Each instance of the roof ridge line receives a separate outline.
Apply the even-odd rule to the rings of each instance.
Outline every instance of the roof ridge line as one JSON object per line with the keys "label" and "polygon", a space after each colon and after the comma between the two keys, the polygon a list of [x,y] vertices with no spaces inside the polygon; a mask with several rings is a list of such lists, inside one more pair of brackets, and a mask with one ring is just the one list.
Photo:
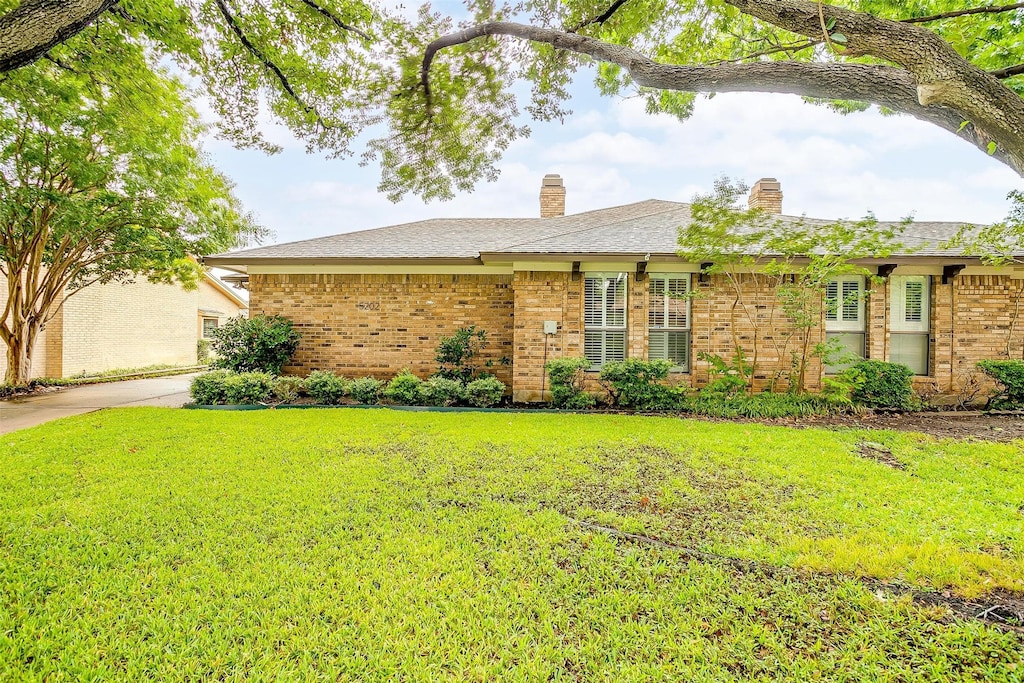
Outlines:
{"label": "roof ridge line", "polygon": [[[500,253],[508,249],[525,244],[552,239],[608,226],[628,219],[620,219],[599,223],[585,228],[581,228],[553,234],[541,238],[505,245],[498,251],[492,253]],[[640,217],[645,217],[670,212],[676,208],[666,208],[659,210],[644,214]],[[642,204],[648,202],[659,202],[667,200],[660,200],[652,199],[632,203],[635,204]],[[597,213],[604,210],[601,209],[583,213]],[[674,204],[687,206],[687,204],[680,202],[671,202]],[[619,208],[622,206],[631,206],[627,204],[616,207],[609,207],[610,209]],[[578,216],[584,214],[572,214],[564,217]]]}

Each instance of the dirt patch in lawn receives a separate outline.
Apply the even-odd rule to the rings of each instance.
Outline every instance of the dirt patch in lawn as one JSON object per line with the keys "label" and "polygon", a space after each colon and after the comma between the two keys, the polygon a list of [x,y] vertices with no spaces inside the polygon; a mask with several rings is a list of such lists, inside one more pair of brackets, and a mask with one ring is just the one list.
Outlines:
{"label": "dirt patch in lawn", "polygon": [[973,439],[1004,442],[1024,438],[1024,415],[999,415],[971,413],[932,413],[925,412],[904,414],[870,413],[854,415],[810,416],[788,418],[756,419],[731,419],[705,418],[688,414],[680,416],[691,419],[703,419],[715,422],[740,422],[797,427],[852,428],[919,432],[940,438],[963,439]]}
{"label": "dirt patch in lawn", "polygon": [[893,455],[891,449],[881,444],[873,442],[860,442],[858,445],[858,452],[861,456],[878,462],[895,469],[905,470],[907,465]]}

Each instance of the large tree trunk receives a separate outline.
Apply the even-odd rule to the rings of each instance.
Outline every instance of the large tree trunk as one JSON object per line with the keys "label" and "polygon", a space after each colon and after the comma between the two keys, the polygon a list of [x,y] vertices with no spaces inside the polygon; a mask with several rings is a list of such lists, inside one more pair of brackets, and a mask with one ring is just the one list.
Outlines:
{"label": "large tree trunk", "polygon": [[11,325],[11,334],[6,340],[8,361],[5,379],[6,384],[17,386],[24,386],[30,382],[32,374],[32,362],[35,348],[35,344],[42,327],[40,323],[33,319],[27,320],[21,319]]}
{"label": "large tree trunk", "polygon": [[26,65],[42,57],[50,49],[78,33],[105,11],[116,4],[119,0],[24,0],[18,6],[0,18],[0,73]]}

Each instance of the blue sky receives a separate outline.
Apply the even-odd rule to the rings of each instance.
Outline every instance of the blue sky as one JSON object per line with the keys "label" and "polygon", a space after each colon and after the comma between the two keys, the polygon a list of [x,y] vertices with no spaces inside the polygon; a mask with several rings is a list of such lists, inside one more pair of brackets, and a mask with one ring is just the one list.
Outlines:
{"label": "blue sky", "polygon": [[567,188],[567,212],[572,213],[652,198],[687,201],[696,193],[710,191],[714,179],[722,174],[750,182],[769,175],[782,181],[785,213],[825,218],[858,218],[872,210],[880,219],[898,219],[911,214],[920,220],[996,221],[1007,215],[1007,192],[1024,188],[1024,182],[1012,171],[946,132],[907,116],[882,116],[874,111],[843,116],[788,95],[732,94],[699,99],[693,117],[685,122],[644,113],[642,101],[599,97],[583,72],[573,89],[572,114],[564,123],[531,123],[532,136],[511,146],[500,165],[501,177],[451,201],[426,204],[414,196],[394,205],[376,191],[380,169],[359,166],[357,159],[330,160],[308,153],[282,128],[267,124],[267,135],[285,149],[278,155],[239,150],[214,139],[206,145],[214,163],[237,183],[237,195],[275,235],[269,242],[284,242],[440,216],[537,216],[538,193],[544,173],[561,173]]}

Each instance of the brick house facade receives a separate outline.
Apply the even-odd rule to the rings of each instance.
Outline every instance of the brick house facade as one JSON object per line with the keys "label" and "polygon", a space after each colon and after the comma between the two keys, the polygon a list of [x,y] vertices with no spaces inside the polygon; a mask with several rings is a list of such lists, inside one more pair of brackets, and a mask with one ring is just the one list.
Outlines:
{"label": "brick house facade", "polygon": [[[736,337],[750,354],[754,349],[755,328],[747,317],[732,315],[734,301],[718,275],[701,275],[701,264],[685,263],[674,252],[677,227],[689,219],[686,204],[652,201],[569,216],[563,215],[565,191],[558,176],[545,176],[541,191],[542,219],[452,219],[427,221],[209,257],[208,263],[248,274],[251,314],[282,315],[293,320],[303,337],[289,372],[300,374],[323,368],[351,376],[368,375],[386,379],[406,368],[425,378],[435,370],[434,351],[440,338],[468,325],[477,325],[489,334],[485,355],[497,377],[510,386],[516,401],[545,399],[544,362],[552,357],[587,355],[597,362],[624,357],[670,358],[677,364],[674,381],[698,387],[709,382],[709,364],[699,358],[699,352],[731,357]],[[810,346],[836,335],[865,357],[906,362],[916,369],[918,385],[939,393],[952,393],[977,361],[986,358],[1024,358],[1024,332],[1016,319],[1024,286],[1024,272],[990,267],[938,244],[959,229],[959,223],[912,224],[905,233],[932,246],[865,267],[884,276],[878,285],[866,279],[837,285],[860,291],[860,302],[810,330]],[[776,291],[750,289],[744,301],[757,317],[758,388],[769,386],[791,368],[790,350],[803,341],[777,309]],[[755,185],[750,203],[781,212],[782,193],[778,182],[768,178]],[[811,389],[818,387],[829,369],[812,359],[806,382]],[[663,296],[665,290],[697,292],[690,301]]]}

